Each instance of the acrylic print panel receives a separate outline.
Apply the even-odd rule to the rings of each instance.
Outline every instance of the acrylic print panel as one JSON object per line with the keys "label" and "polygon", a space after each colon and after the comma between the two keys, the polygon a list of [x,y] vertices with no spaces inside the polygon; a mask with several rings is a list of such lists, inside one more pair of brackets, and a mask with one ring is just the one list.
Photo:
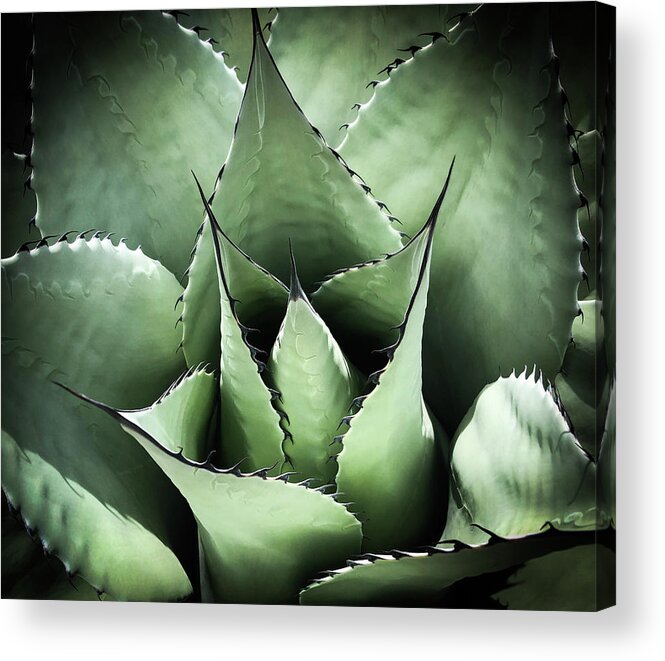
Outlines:
{"label": "acrylic print panel", "polygon": [[614,604],[615,309],[614,280],[614,9],[596,2],[107,12],[3,15],[2,290],[2,596],[12,598],[561,610],[597,610]]}

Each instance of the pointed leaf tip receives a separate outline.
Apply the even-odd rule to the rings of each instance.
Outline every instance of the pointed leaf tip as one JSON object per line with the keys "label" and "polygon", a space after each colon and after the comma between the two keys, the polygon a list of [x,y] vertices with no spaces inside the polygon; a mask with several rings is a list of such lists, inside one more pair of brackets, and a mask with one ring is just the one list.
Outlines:
{"label": "pointed leaf tip", "polygon": [[290,273],[289,301],[294,301],[301,299],[307,300],[307,297],[303,289],[299,280],[297,270],[291,239],[289,237],[289,250],[291,270]]}

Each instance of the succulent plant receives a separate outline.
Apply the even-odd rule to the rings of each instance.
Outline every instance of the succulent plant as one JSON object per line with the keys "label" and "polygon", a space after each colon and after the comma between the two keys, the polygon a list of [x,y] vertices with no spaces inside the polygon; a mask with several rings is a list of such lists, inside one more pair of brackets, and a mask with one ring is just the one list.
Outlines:
{"label": "succulent plant", "polygon": [[609,68],[598,76],[602,102],[584,81],[597,75],[588,61],[588,3],[562,6],[512,5],[214,10],[35,15],[31,21],[28,149],[3,152],[2,390],[3,596],[12,597],[596,610],[613,603],[614,529],[614,62],[608,39]]}

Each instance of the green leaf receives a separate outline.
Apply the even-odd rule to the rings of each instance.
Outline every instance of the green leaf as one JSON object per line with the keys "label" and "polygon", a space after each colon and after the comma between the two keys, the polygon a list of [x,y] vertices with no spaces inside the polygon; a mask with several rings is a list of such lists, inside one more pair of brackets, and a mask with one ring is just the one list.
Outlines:
{"label": "green leaf", "polygon": [[404,224],[406,233],[414,233],[434,201],[440,171],[457,155],[456,172],[442,213],[446,221],[438,230],[432,266],[432,294],[425,330],[425,392],[447,429],[454,429],[480,390],[500,375],[536,363],[552,380],[561,364],[577,308],[581,241],[576,216],[579,199],[573,182],[571,153],[555,65],[550,46],[545,6],[484,5],[461,23],[451,44],[442,38],[392,73],[389,82],[376,88],[373,101],[360,114],[339,151]]}
{"label": "green leaf", "polygon": [[[205,221],[200,230],[191,264],[188,270],[188,281],[183,297],[183,348],[187,364],[191,367],[202,362],[217,365],[220,359],[220,296],[215,264],[214,249],[210,224]],[[224,265],[225,275],[232,295],[236,302],[235,307],[239,320],[247,327],[257,327],[268,336],[274,337],[281,321],[288,296],[288,291],[284,284],[258,265],[231,240],[219,227],[217,235]]]}
{"label": "green leaf", "polygon": [[181,599],[191,594],[192,586],[179,560],[186,558],[189,527],[185,505],[162,474],[102,412],[80,403],[51,381],[70,377],[28,351],[16,349],[2,355],[2,483],[10,504],[19,511],[27,526],[38,535],[45,549],[59,558],[69,572],[79,574],[95,588],[123,601],[168,601]]}
{"label": "green leaf", "polygon": [[572,423],[572,427],[576,437],[584,449],[594,457],[598,455],[607,405],[608,390],[606,386],[607,374],[603,349],[603,323],[598,300],[580,301],[581,313],[573,324],[573,339],[566,353],[561,372],[556,377],[555,384],[563,406]]}
{"label": "green leaf", "polygon": [[202,461],[210,454],[207,445],[211,418],[216,404],[217,394],[217,382],[213,374],[200,369],[191,369],[179,378],[152,406],[142,409],[122,412],[124,417],[139,426],[152,436],[158,438],[171,452],[179,452],[192,461]]}
{"label": "green leaf", "polygon": [[176,351],[182,334],[175,326],[177,316],[173,309],[173,301],[183,292],[173,275],[157,262],[147,257],[139,250],[131,250],[121,241],[117,246],[108,238],[99,238],[99,233],[87,241],[80,234],[71,243],[63,239],[2,260],[2,304],[3,338],[35,353],[62,372],[68,384],[86,389],[93,394],[123,407],[141,406],[152,402],[184,369],[183,359]]}
{"label": "green leaf", "polygon": [[615,387],[612,387],[609,399],[606,422],[598,460],[598,489],[600,505],[604,513],[610,520],[614,527],[616,523],[616,407],[616,398]]}
{"label": "green leaf", "polygon": [[62,563],[56,558],[45,554],[43,547],[37,541],[32,539],[16,517],[8,513],[3,494],[2,525],[2,599],[97,600],[98,596],[95,590],[79,576],[69,577]]}
{"label": "green leaf", "polygon": [[300,599],[302,605],[322,605],[468,608],[528,608],[534,610],[594,610],[604,606],[596,596],[604,587],[598,577],[598,564],[613,553],[598,542],[594,533],[572,533],[547,533],[518,540],[505,541],[494,537],[492,543],[475,548],[458,545],[447,550],[439,549],[421,553],[368,554],[312,584],[302,591]]}
{"label": "green leaf", "polygon": [[453,15],[462,13],[477,5],[428,5],[422,6],[321,7],[281,7],[273,26],[270,48],[282,72],[304,111],[311,121],[323,134],[330,145],[337,146],[344,136],[342,124],[353,122],[356,115],[354,104],[364,104],[372,98],[373,83],[388,78],[395,64],[410,59],[411,47],[422,47],[431,43],[433,37],[443,38],[448,32]]}
{"label": "green leaf", "polygon": [[256,23],[253,60],[231,150],[211,205],[225,232],[258,263],[283,281],[289,274],[288,238],[292,240],[295,252],[302,256],[299,264],[301,281],[307,291],[326,274],[385,252],[396,250],[401,246],[399,235],[371,197],[365,194],[359,184],[311,126],[294,100],[276,67]]}
{"label": "green leaf", "polygon": [[[225,9],[188,9],[182,12],[174,12],[176,19],[181,26],[196,31],[200,39],[209,42],[215,51],[222,54],[227,65],[233,69],[241,82],[245,84],[251,60],[253,40],[252,19],[250,10],[245,8]],[[276,16],[276,9],[258,8],[259,20],[265,36]]]}
{"label": "green leaf", "polygon": [[45,546],[92,585],[120,600],[170,600],[184,598],[192,588],[179,559],[186,563],[192,538],[186,539],[190,524],[187,507],[170,483],[104,415],[74,400],[51,382],[56,379],[125,407],[149,404],[184,367],[175,351],[180,333],[174,328],[173,300],[181,289],[172,275],[158,263],[122,244],[116,246],[108,239],[76,239],[71,243],[61,241],[3,260],[2,299],[3,342],[2,443],[2,481],[10,503],[20,511],[27,524],[37,531]]}
{"label": "green leaf", "polygon": [[410,547],[429,542],[445,510],[444,472],[440,460],[442,439],[422,397],[422,331],[427,301],[432,239],[438,213],[445,192],[444,188],[431,214],[427,229],[428,241],[423,255],[415,288],[400,327],[398,341],[386,349],[389,361],[384,369],[369,377],[377,385],[362,402],[360,412],[346,420],[351,428],[341,439],[343,448],[337,458],[339,468],[337,476],[338,490],[353,503],[353,509],[363,521],[364,549],[369,550]]}
{"label": "green leaf", "polygon": [[[595,490],[596,466],[574,437],[550,390],[539,379],[525,374],[498,379],[483,390],[462,422],[452,443],[451,458],[451,500],[468,514],[470,522],[505,538],[517,537],[539,532],[548,523],[560,529],[594,528],[597,524],[596,495]],[[450,529],[447,525],[441,540],[458,539],[463,542],[476,543],[476,538],[467,539],[463,531]]]}
{"label": "green leaf", "polygon": [[[373,260],[342,270],[323,282],[321,286],[312,296],[312,303],[325,319],[336,337],[351,337],[355,343],[376,348],[393,343],[397,337],[397,328],[403,320],[411,298],[416,287],[424,257],[431,239],[432,227],[436,214],[431,214],[429,219],[412,239],[401,249],[380,259]],[[454,158],[448,173],[441,198],[445,197],[453,170]]]}
{"label": "green leaf", "polygon": [[3,149],[2,156],[2,197],[1,201],[2,231],[2,255],[6,257],[10,256],[26,242],[32,240],[37,241],[43,237],[37,228],[30,224],[36,210],[35,194],[27,185],[30,175],[26,165],[26,157],[15,153],[8,149]]}
{"label": "green leaf", "polygon": [[147,253],[179,276],[185,269],[200,217],[197,194],[189,182],[189,170],[194,169],[212,185],[228,152],[242,91],[237,79],[216,54],[193,33],[184,32],[172,17],[154,11],[126,13],[43,14],[35,17],[35,48],[33,181],[38,200],[37,226],[46,234],[57,234],[73,229],[88,229],[92,216],[97,227],[129,238],[134,246],[141,244]]}
{"label": "green leaf", "polygon": [[201,189],[201,196],[207,213],[215,255],[221,313],[220,407],[221,411],[220,434],[221,465],[228,467],[242,464],[243,469],[250,471],[270,469],[271,474],[280,474],[284,460],[282,448],[284,433],[280,425],[280,416],[273,405],[274,393],[267,387],[260,375],[266,365],[259,359],[257,350],[247,341],[247,328],[242,325],[235,311],[236,303],[230,292],[226,275],[220,227]]}
{"label": "green leaf", "polygon": [[341,433],[339,422],[350,411],[353,400],[359,395],[364,383],[362,376],[348,361],[327,326],[311,305],[298,280],[294,258],[291,254],[292,264],[290,294],[286,313],[267,365],[272,382],[280,394],[277,404],[286,415],[284,427],[289,433],[284,445],[285,459],[300,478],[312,478],[316,486],[333,484],[337,467],[332,458],[336,453],[332,446],[334,437]]}
{"label": "green leaf", "polygon": [[[151,426],[155,429],[168,430],[169,438],[161,443],[127,414],[97,402],[92,402],[119,422],[166,474],[187,500],[197,520],[203,555],[204,598],[215,601],[235,603],[290,603],[296,601],[299,589],[319,572],[360,551],[361,525],[346,509],[332,498],[310,489],[265,476],[265,471],[244,475],[236,470],[219,470],[209,463],[195,463],[167,447],[187,431],[186,418],[164,420]],[[169,408],[157,405],[143,418],[142,425],[152,416],[161,416]]]}

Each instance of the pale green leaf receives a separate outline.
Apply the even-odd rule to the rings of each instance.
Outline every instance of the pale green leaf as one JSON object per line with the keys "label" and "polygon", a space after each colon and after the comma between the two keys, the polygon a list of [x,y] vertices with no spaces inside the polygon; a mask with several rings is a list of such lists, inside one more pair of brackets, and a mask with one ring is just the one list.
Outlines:
{"label": "pale green leaf", "polygon": [[[470,525],[477,525],[502,537],[511,538],[536,533],[548,524],[564,529],[595,528],[599,518],[596,508],[596,466],[574,437],[551,392],[539,380],[525,374],[501,378],[483,389],[461,424],[452,443],[451,456],[451,501],[466,511]],[[476,543],[477,537],[472,531],[470,539],[459,529],[453,530],[446,527],[441,540],[458,539],[463,542]]]}
{"label": "pale green leaf", "polygon": [[[94,402],[121,424],[173,482],[187,500],[197,520],[203,555],[202,575],[205,583],[201,593],[216,601],[235,603],[290,603],[296,601],[299,589],[319,572],[360,551],[361,525],[346,509],[331,497],[278,479],[265,477],[265,472],[246,476],[235,470],[218,470],[209,463],[196,463],[167,448],[186,431],[186,418],[152,424],[153,429],[167,430],[170,438],[162,443],[125,413]],[[169,408],[157,405],[148,416],[160,416]]]}
{"label": "pale green leaf", "polygon": [[285,460],[296,475],[296,479],[311,478],[316,486],[333,484],[337,467],[332,458],[338,451],[332,447],[334,437],[346,430],[340,428],[340,420],[349,413],[354,399],[359,395],[364,382],[362,376],[348,361],[327,326],[311,305],[300,285],[292,255],[292,266],[290,295],[286,313],[267,365],[273,385],[280,394],[277,404],[286,415],[284,427],[289,433],[284,445]]}
{"label": "pale green leaf", "polygon": [[72,242],[58,241],[2,260],[2,304],[3,338],[35,353],[60,370],[66,382],[123,407],[141,406],[152,402],[184,369],[183,357],[176,352],[181,337],[172,304],[183,291],[173,276],[159,263],[147,257],[139,250],[130,250],[124,243],[114,244],[111,239],[94,237],[88,240],[77,236]]}
{"label": "pale green leaf", "polygon": [[455,174],[442,213],[446,221],[439,227],[432,266],[432,294],[425,331],[425,391],[437,415],[453,430],[485,383],[514,368],[536,363],[552,380],[561,364],[577,308],[581,242],[576,215],[579,200],[573,180],[572,158],[554,60],[550,47],[546,6],[485,4],[453,31],[451,44],[442,38],[392,73],[389,81],[376,88],[373,101],[361,111],[340,150],[352,169],[356,170],[404,224],[406,233],[414,233],[436,197],[440,172],[457,156]]}
{"label": "pale green leaf", "polygon": [[[218,365],[220,356],[220,298],[218,282],[214,270],[210,272],[210,264],[214,264],[214,249],[210,224],[206,221],[200,230],[191,264],[188,270],[188,281],[183,297],[183,349],[189,367],[203,362]],[[274,337],[281,321],[288,296],[288,291],[284,284],[258,265],[232,241],[223,231],[219,230],[217,235],[224,265],[224,270],[231,294],[236,301],[235,309],[239,319],[245,326],[256,328],[268,337]]]}
{"label": "pale green leaf", "polygon": [[397,337],[397,328],[403,319],[416,286],[426,251],[431,238],[432,224],[437,217],[440,204],[445,197],[453,170],[453,164],[451,164],[439,202],[427,221],[405,247],[380,259],[373,260],[345,269],[326,280],[312,296],[312,303],[325,319],[337,337],[353,338],[353,342],[376,349],[393,343]]}
{"label": "pale green leaf", "polygon": [[172,302],[182,290],[168,270],[139,252],[105,239],[75,239],[72,244],[62,240],[3,260],[2,295],[3,347],[2,481],[9,500],[52,552],[94,586],[121,600],[171,600],[186,597],[192,587],[178,559],[191,551],[187,535],[190,523],[184,502],[167,480],[104,415],[78,402],[51,382],[55,379],[128,408],[148,404],[183,370],[183,362],[176,350],[179,339]]}
{"label": "pale green leaf", "polygon": [[209,454],[208,441],[210,424],[216,404],[218,388],[214,375],[199,369],[191,369],[180,377],[152,406],[132,411],[123,411],[123,416],[143,429],[152,436],[159,439],[171,452],[180,452],[191,461],[203,461]]}
{"label": "pale green leaf", "polygon": [[[299,261],[300,277],[306,291],[311,291],[315,282],[336,269],[354,264],[401,247],[399,234],[391,226],[390,221],[311,126],[289,92],[256,25],[253,60],[236,128],[232,148],[215,192],[212,206],[223,230],[258,263],[282,280],[289,276],[288,238],[292,241],[295,253],[302,256]],[[209,271],[213,273],[214,266],[209,256]]]}
{"label": "pale green leaf", "polygon": [[337,457],[338,467],[337,482],[338,490],[349,501],[363,523],[364,550],[407,548],[429,542],[445,512],[445,472],[440,463],[441,439],[422,397],[422,333],[428,290],[432,237],[443,192],[432,214],[427,231],[429,239],[423,255],[415,288],[400,328],[399,340],[387,350],[389,361],[384,369],[373,375],[376,386],[363,401],[359,412],[349,420],[350,429],[342,438],[342,450]]}
{"label": "pale green leaf", "polygon": [[371,100],[373,82],[384,80],[401,60],[408,60],[411,56],[410,48],[418,48],[430,44],[433,38],[444,38],[455,21],[454,16],[467,11],[477,5],[420,5],[416,6],[318,7],[280,7],[269,44],[277,63],[308,118],[323,134],[330,145],[335,146],[344,138],[343,125],[352,122],[356,116],[356,104],[363,104]]}
{"label": "pale green leaf", "polygon": [[188,548],[193,542],[185,504],[160,472],[104,414],[77,400],[51,381],[69,378],[66,374],[27,351],[16,349],[2,355],[2,483],[9,502],[19,511],[27,526],[36,532],[45,548],[61,560],[69,572],[79,574],[95,588],[123,601],[147,600],[166,601],[182,599],[191,593],[192,587],[179,559],[194,550]]}
{"label": "pale green leaf", "polygon": [[282,448],[284,433],[280,425],[280,416],[272,402],[274,395],[265,384],[261,376],[266,364],[259,360],[257,351],[248,341],[246,328],[241,324],[235,311],[236,303],[230,292],[226,275],[221,233],[214,215],[205,197],[201,191],[210,227],[215,256],[221,316],[220,330],[221,342],[220,377],[220,432],[219,447],[222,465],[228,467],[241,464],[243,469],[249,471],[269,469],[273,475],[281,473],[284,460]]}
{"label": "pale green leaf", "polygon": [[85,230],[92,225],[130,239],[133,246],[141,244],[148,255],[158,259],[177,276],[186,268],[200,218],[198,198],[188,174],[194,168],[211,186],[228,153],[242,90],[236,77],[210,47],[180,28],[172,17],[153,11],[125,13],[38,14],[35,18],[35,42],[33,183],[38,199],[37,226],[46,234],[58,234],[72,229]]}

